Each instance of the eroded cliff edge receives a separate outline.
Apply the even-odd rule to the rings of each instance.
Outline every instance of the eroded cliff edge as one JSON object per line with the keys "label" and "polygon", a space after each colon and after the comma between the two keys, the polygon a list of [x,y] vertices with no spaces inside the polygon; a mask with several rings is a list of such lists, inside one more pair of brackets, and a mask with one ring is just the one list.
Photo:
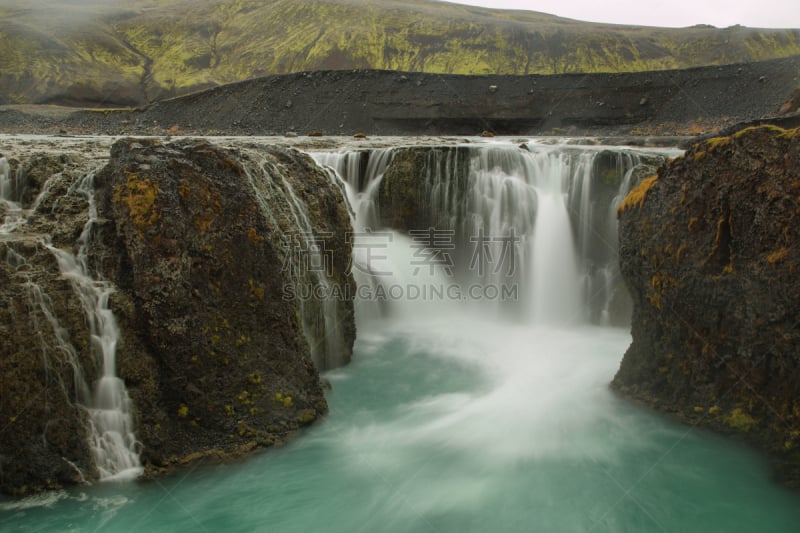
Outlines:
{"label": "eroded cliff edge", "polygon": [[621,270],[634,301],[631,344],[611,387],[628,397],[673,414],[697,426],[735,434],[771,454],[778,479],[791,486],[800,486],[800,299],[800,281],[797,270],[800,260],[800,131],[761,126],[697,143],[682,156],[661,167],[656,176],[642,181],[619,209]]}
{"label": "eroded cliff edge", "polygon": [[[278,442],[327,411],[319,370],[348,362],[355,336],[352,299],[338,299],[332,308],[313,298],[305,302],[285,297],[286,284],[352,286],[338,294],[353,294],[349,244],[344,241],[351,224],[342,193],[308,157],[295,150],[269,147],[222,148],[203,141],[160,142],[153,140],[122,139],[112,146],[110,159],[38,154],[11,162],[16,175],[12,202],[2,202],[2,214],[21,215],[20,226],[5,226],[0,245],[0,296],[2,321],[0,418],[0,491],[22,494],[98,478],[89,444],[87,407],[91,394],[80,390],[82,380],[90,390],[98,375],[97,352],[79,300],[58,266],[51,247],[78,254],[78,237],[89,227],[88,263],[94,278],[114,286],[109,305],[120,329],[116,350],[117,369],[134,404],[134,422],[143,465],[149,474],[204,458],[223,459]],[[312,243],[325,252],[326,272],[303,270]],[[93,218],[89,196],[95,200],[97,212]],[[335,321],[324,320],[323,312],[335,315]]]}

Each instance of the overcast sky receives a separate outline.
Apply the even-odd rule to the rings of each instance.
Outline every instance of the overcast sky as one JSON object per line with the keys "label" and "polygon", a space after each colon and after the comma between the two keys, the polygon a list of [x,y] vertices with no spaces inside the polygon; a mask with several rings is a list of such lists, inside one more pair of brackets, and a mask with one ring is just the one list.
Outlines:
{"label": "overcast sky", "polygon": [[537,11],[580,20],[625,24],[656,26],[683,27],[698,24],[709,24],[719,27],[725,27],[737,24],[754,27],[800,28],[800,0],[794,0],[602,0],[448,0],[457,3],[504,9],[520,9]]}

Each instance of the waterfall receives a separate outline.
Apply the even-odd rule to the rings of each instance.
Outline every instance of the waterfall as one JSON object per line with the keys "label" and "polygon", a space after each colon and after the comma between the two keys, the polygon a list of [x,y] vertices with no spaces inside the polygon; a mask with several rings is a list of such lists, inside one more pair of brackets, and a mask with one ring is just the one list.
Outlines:
{"label": "waterfall", "polygon": [[[387,294],[391,287],[402,287],[405,282],[394,274],[400,274],[403,261],[397,262],[398,256],[408,256],[402,250],[407,243],[397,231],[375,231],[380,229],[378,191],[384,175],[393,157],[394,149],[380,149],[372,151],[310,153],[316,162],[329,171],[328,175],[331,180],[341,185],[344,190],[349,208],[354,235],[352,254],[353,275],[358,287],[367,287],[369,296]],[[371,297],[356,299],[357,315],[363,317],[388,315],[391,311],[386,298]],[[395,263],[376,265],[370,257],[370,250],[377,246],[387,252],[383,257],[395,259]],[[387,281],[385,272],[393,274]]]}
{"label": "waterfall", "polygon": [[10,165],[5,157],[0,156],[0,199],[8,201],[13,201],[12,192],[12,185],[10,177]]}
{"label": "waterfall", "polygon": [[326,264],[323,235],[316,231],[307,207],[282,169],[270,161],[257,151],[247,150],[248,157],[242,159],[245,174],[262,211],[271,225],[283,238],[283,249],[285,268],[289,268],[292,277],[305,339],[309,347],[311,357],[317,368],[324,370],[341,366],[349,362],[349,350],[345,346],[345,336],[339,311],[340,303],[333,295],[337,289]]}
{"label": "waterfall", "polygon": [[[624,325],[629,320],[630,302],[618,270],[615,208],[639,178],[640,172],[663,161],[666,151],[627,148],[536,144],[532,142],[519,146],[500,144],[470,146],[402,148],[311,154],[319,164],[325,166],[342,182],[353,210],[355,231],[388,231],[396,243],[411,231],[429,227],[452,236],[452,249],[444,250],[454,257],[454,271],[449,281],[460,285],[462,294],[476,286],[486,289],[516,288],[516,300],[481,302],[480,307],[484,312],[489,304],[510,316],[529,323],[565,324],[577,322]],[[402,150],[424,150],[424,166],[414,169],[419,186],[418,197],[428,211],[421,228],[382,228],[380,190],[386,173]],[[374,287],[378,280],[356,272],[358,284]],[[393,265],[409,259],[392,247]],[[383,312],[396,304],[382,306]],[[418,285],[430,281],[417,279]],[[360,301],[359,309],[369,304]]]}
{"label": "waterfall", "polygon": [[10,165],[8,161],[5,157],[0,157],[0,208],[2,208],[3,221],[0,225],[0,234],[11,234],[19,227],[25,224],[27,215],[20,204],[21,194],[21,185],[23,181],[22,169],[18,169],[14,176],[12,177]]}
{"label": "waterfall", "polygon": [[25,181],[25,174],[21,165],[12,173],[10,162],[4,157],[0,157],[0,199],[10,203],[20,204],[24,195],[26,186]]}
{"label": "waterfall", "polygon": [[[87,385],[76,349],[71,343],[67,332],[61,325],[52,301],[43,288],[28,275],[24,285],[33,308],[45,319],[42,323],[35,313],[33,319],[37,327],[37,336],[43,352],[43,363],[46,373],[51,364],[51,354],[59,353],[65,362],[72,367],[74,400],[87,411],[90,429],[90,447],[101,480],[130,479],[138,476],[143,470],[139,457],[140,445],[136,440],[132,415],[133,406],[124,383],[116,374],[116,349],[120,334],[113,314],[108,304],[113,289],[110,284],[93,276],[89,263],[89,249],[92,230],[98,217],[94,194],[94,173],[90,173],[71,185],[67,194],[84,196],[88,204],[88,218],[77,240],[77,255],[52,245],[48,237],[36,237],[36,244],[52,254],[64,279],[68,280],[83,309],[90,336],[90,349],[102,372],[92,388]],[[29,218],[37,209],[52,187],[53,178],[47,181],[30,209],[23,209],[19,202],[24,176],[20,171],[12,181],[6,165],[2,177],[2,191],[8,210],[0,231],[11,239],[18,233],[23,232]],[[18,272],[25,273],[31,268],[24,257],[8,246],[4,260]],[[67,385],[62,383],[66,399],[71,400]]]}
{"label": "waterfall", "polygon": [[109,298],[113,290],[110,284],[92,277],[89,265],[89,248],[92,229],[97,220],[97,209],[94,197],[94,174],[89,174],[78,183],[77,192],[88,199],[88,219],[77,242],[78,248],[77,256],[46,243],[57,260],[62,275],[69,280],[82,305],[90,334],[92,352],[102,364],[102,374],[96,382],[88,408],[91,430],[90,444],[101,480],[129,479],[139,476],[143,470],[139,459],[140,445],[135,438],[132,413],[133,407],[123,380],[118,377],[116,371],[116,350],[119,337],[119,330],[109,304]]}

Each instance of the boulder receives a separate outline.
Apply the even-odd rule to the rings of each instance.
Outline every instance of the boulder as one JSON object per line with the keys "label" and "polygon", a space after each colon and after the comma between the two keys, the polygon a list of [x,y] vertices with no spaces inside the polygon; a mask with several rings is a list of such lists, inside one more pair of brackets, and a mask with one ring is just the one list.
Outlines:
{"label": "boulder", "polygon": [[[308,157],[296,151],[268,148],[258,153],[223,149],[200,140],[166,144],[155,141],[124,139],[113,145],[109,164],[97,177],[100,216],[114,221],[115,232],[102,238],[113,250],[102,263],[106,273],[129,299],[122,314],[126,330],[136,332],[132,350],[120,347],[120,374],[133,385],[128,389],[140,414],[139,423],[145,462],[159,467],[210,454],[219,456],[274,443],[323,414],[327,409],[317,368],[311,358],[315,344],[323,344],[326,331],[306,331],[310,324],[322,323],[320,302],[302,302],[285,297],[287,285],[296,282],[288,265],[293,250],[286,237],[302,232],[297,211],[302,208],[332,256],[333,284],[353,285],[345,236],[351,225],[341,194]],[[342,323],[339,361],[348,362],[355,334],[351,299],[338,301],[337,323]],[[294,207],[292,193],[301,205]],[[309,321],[302,311],[315,315]]]}
{"label": "boulder", "polygon": [[779,479],[790,485],[800,486],[800,326],[800,280],[796,274],[800,265],[800,131],[767,126],[748,128],[729,136],[708,139],[691,147],[683,156],[669,162],[631,192],[619,209],[621,270],[634,301],[631,343],[611,386],[621,394],[676,415],[694,425],[737,435],[772,454]]}

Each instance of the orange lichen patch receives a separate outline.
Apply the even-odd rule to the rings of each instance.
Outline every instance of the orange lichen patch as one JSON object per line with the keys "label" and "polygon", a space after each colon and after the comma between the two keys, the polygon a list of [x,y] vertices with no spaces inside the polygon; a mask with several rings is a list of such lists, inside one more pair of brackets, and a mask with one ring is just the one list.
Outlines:
{"label": "orange lichen patch", "polygon": [[194,223],[197,228],[202,232],[208,231],[211,225],[215,218],[214,212],[210,211],[205,211],[199,215],[194,218]]}
{"label": "orange lichen patch", "polygon": [[773,252],[767,256],[767,262],[772,265],[773,265],[782,261],[788,256],[789,251],[787,247],[783,247]]}
{"label": "orange lichen patch", "polygon": [[222,160],[223,165],[229,168],[235,172],[239,176],[244,175],[244,171],[241,165],[237,161],[233,159],[225,156]]}
{"label": "orange lichen patch", "polygon": [[264,240],[264,237],[258,235],[257,231],[254,227],[250,227],[247,232],[247,237],[250,241],[255,242],[259,242]]}
{"label": "orange lichen patch", "polygon": [[733,235],[732,229],[733,227],[732,214],[725,217],[719,217],[717,224],[717,228],[715,238],[710,253],[704,262],[704,266],[711,268],[719,273],[733,273],[733,256],[731,246]]}
{"label": "orange lichen patch", "polygon": [[677,280],[674,278],[663,273],[657,273],[650,279],[650,287],[653,292],[645,297],[653,306],[659,309],[661,308],[661,298],[665,291],[671,287],[677,285]]}
{"label": "orange lichen patch", "polygon": [[644,179],[635,187],[629,193],[619,206],[617,210],[617,219],[622,212],[631,207],[641,208],[644,203],[648,192],[657,181],[657,176],[655,175]]}
{"label": "orange lichen patch", "polygon": [[189,194],[191,189],[190,188],[189,182],[186,180],[181,180],[179,186],[179,194],[182,199],[186,199],[187,198]]}
{"label": "orange lichen patch", "polygon": [[676,262],[680,262],[681,259],[687,247],[686,243],[682,243],[679,247],[676,252]]}
{"label": "orange lichen patch", "polygon": [[130,218],[137,229],[141,230],[153,224],[159,220],[160,216],[156,208],[156,204],[159,194],[159,187],[149,179],[141,179],[136,172],[126,172],[127,176],[126,183],[118,185],[115,189],[114,199],[116,203],[121,203],[127,206]]}
{"label": "orange lichen patch", "polygon": [[195,225],[201,232],[205,232],[210,229],[212,224],[218,217],[222,210],[219,193],[209,187],[191,187],[188,192],[188,201],[194,206],[203,209],[192,218]]}
{"label": "orange lichen patch", "polygon": [[717,229],[714,242],[712,247],[717,248],[720,244],[725,236],[730,234],[730,217],[728,218],[721,217],[718,221],[717,225]]}

